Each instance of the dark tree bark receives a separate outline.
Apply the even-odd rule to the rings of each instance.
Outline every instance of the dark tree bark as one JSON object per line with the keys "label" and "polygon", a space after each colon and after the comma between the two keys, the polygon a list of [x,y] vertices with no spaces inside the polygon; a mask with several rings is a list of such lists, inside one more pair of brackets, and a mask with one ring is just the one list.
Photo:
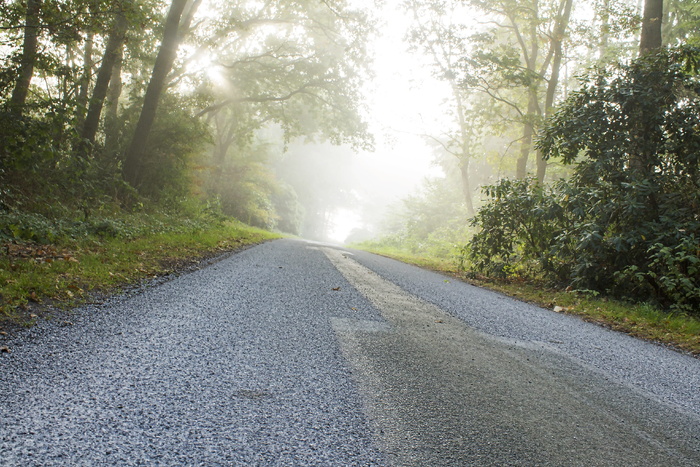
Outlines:
{"label": "dark tree bark", "polygon": [[122,90],[122,82],[121,75],[123,55],[123,47],[119,49],[119,54],[112,70],[112,75],[110,79],[108,91],[105,102],[105,119],[104,123],[105,139],[105,153],[111,157],[117,153],[118,139],[118,120],[119,100]]}
{"label": "dark tree bark", "polygon": [[645,0],[644,7],[642,27],[640,41],[640,56],[645,54],[662,46],[662,29],[663,7],[663,0]]}
{"label": "dark tree bark", "polygon": [[527,165],[533,138],[535,134],[535,124],[534,119],[539,116],[538,88],[531,84],[528,90],[528,106],[523,125],[523,135],[521,139],[520,150],[520,154],[516,162],[516,179],[524,179],[527,175]]}
{"label": "dark tree bark", "polygon": [[39,30],[39,16],[42,0],[28,0],[27,5],[22,54],[17,78],[10,102],[13,113],[21,115],[25,104],[37,57],[37,49]]}
{"label": "dark tree bark", "polygon": [[84,156],[94,142],[98,127],[102,110],[108,90],[111,77],[114,66],[121,55],[121,51],[124,45],[128,23],[126,18],[123,12],[117,12],[112,29],[109,36],[100,68],[98,72],[93,92],[90,99],[88,111],[81,132],[82,142],[80,151]]}
{"label": "dark tree bark", "polygon": [[86,114],[89,90],[92,74],[93,62],[92,58],[94,45],[94,34],[89,34],[85,42],[83,57],[83,71],[79,81],[79,86],[76,103],[81,121]]}
{"label": "dark tree bark", "polygon": [[138,187],[141,182],[141,173],[147,140],[156,115],[157,108],[161,93],[165,86],[167,77],[172,68],[182,35],[179,31],[187,31],[199,1],[194,0],[185,16],[185,20],[181,26],[180,21],[189,0],[173,0],[166,19],[163,38],[146,92],[142,109],[131,143],[125,155],[123,170],[123,178],[134,187]]}

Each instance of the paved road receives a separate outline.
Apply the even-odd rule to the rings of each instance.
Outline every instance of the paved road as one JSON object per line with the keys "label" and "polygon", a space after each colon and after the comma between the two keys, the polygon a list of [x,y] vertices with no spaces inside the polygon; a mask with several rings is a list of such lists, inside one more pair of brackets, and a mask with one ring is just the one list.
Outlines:
{"label": "paved road", "polygon": [[0,465],[18,466],[45,465],[400,465],[431,466],[456,465],[700,465],[700,361],[635,339],[380,257],[310,242],[282,240],[251,248],[205,268],[100,307],[77,310],[69,323],[47,322],[5,342],[13,352],[0,355]]}

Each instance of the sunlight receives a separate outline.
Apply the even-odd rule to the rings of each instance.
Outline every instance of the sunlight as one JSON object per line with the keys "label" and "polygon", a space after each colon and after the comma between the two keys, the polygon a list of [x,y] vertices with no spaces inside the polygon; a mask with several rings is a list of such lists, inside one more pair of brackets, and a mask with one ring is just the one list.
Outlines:
{"label": "sunlight", "polygon": [[332,227],[329,231],[328,235],[330,239],[336,242],[343,243],[354,229],[362,226],[361,217],[358,213],[352,210],[344,208],[338,208],[335,212],[331,220]]}

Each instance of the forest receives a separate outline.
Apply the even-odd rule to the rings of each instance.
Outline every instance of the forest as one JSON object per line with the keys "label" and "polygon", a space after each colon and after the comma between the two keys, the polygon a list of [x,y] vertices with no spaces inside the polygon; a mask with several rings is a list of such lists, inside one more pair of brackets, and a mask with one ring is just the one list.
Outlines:
{"label": "forest", "polygon": [[[232,218],[255,227],[325,241],[338,209],[350,210],[361,220],[347,239],[364,245],[444,257],[459,263],[467,275],[536,279],[558,288],[650,303],[670,311],[698,315],[700,308],[700,7],[698,0],[471,0],[404,0],[400,1],[300,0],[284,2],[241,0],[7,0],[0,3],[0,238],[5,256],[17,245],[69,244],[77,239],[132,239],[149,232],[201,228]],[[353,154],[368,153],[380,160],[383,134],[373,123],[371,88],[381,61],[372,44],[392,25],[400,27],[398,44],[444,93],[434,99],[441,122],[411,132],[422,140],[438,175],[426,175],[420,189],[384,207],[350,180],[372,178],[349,168]]]}

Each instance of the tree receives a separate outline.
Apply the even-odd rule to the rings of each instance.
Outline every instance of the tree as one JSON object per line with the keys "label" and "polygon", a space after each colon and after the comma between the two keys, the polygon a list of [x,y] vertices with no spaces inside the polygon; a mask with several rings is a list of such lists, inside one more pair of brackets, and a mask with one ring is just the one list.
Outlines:
{"label": "tree", "polygon": [[668,0],[664,2],[664,14],[662,22],[662,43],[671,46],[677,46],[690,43],[697,45],[700,38],[700,4],[695,0]]}
{"label": "tree", "polygon": [[662,20],[664,15],[663,10],[663,0],[645,0],[640,41],[639,46],[639,54],[643,55],[661,47],[662,45]]}
{"label": "tree", "polygon": [[81,133],[82,142],[80,151],[84,157],[88,147],[94,143],[104,103],[108,90],[110,81],[113,75],[113,70],[120,56],[126,38],[126,34],[128,23],[125,12],[120,10],[123,6],[118,4],[118,9],[115,13],[114,22],[109,35],[100,67],[97,76],[92,95],[89,102],[88,111],[82,126]]}
{"label": "tree", "polygon": [[[478,86],[494,98],[503,99],[504,94],[493,88],[492,83],[486,81],[495,77],[493,72],[485,77],[477,75],[489,69],[505,78],[506,86],[525,89],[527,98],[525,106],[512,97],[504,98],[517,113],[522,124],[522,134],[520,138],[520,151],[516,166],[516,177],[523,180],[526,176],[529,157],[532,151],[532,142],[543,115],[547,114],[553,106],[559,81],[559,75],[562,64],[562,47],[567,36],[573,1],[569,0],[556,0],[549,3],[541,3],[537,0],[525,3],[506,0],[495,2],[476,1],[473,3],[483,11],[496,16],[497,32],[506,35],[502,38],[493,42],[490,51],[482,53],[473,72],[472,82],[481,82]],[[537,156],[537,178],[540,183],[544,181],[546,169],[546,162]],[[515,44],[515,50],[504,57],[497,51],[503,40],[508,44]],[[515,51],[520,56],[518,61],[513,60]],[[545,83],[547,87],[543,97],[541,89]]]}
{"label": "tree", "polygon": [[[174,62],[179,44],[182,38],[181,32],[187,30],[195,12],[202,0],[173,0],[166,18],[162,41],[145,96],[140,116],[124,159],[123,172],[124,179],[134,187],[138,187],[141,181],[140,172],[143,162],[147,140],[156,115],[159,99],[166,84],[166,80]],[[189,11],[185,14],[183,24],[180,24],[185,8],[189,3]]]}
{"label": "tree", "polygon": [[[521,130],[516,139],[519,149],[515,171],[517,178],[526,177],[533,139],[543,117],[552,111],[557,94],[560,70],[564,61],[563,50],[567,39],[573,0],[554,0],[544,3],[537,1],[484,1],[412,0],[406,3],[413,13],[415,26],[411,32],[411,42],[431,58],[438,78],[450,82],[458,130],[454,152],[463,167],[468,167],[471,152],[478,144],[480,133],[495,133],[495,127],[509,121],[506,126],[520,125]],[[478,129],[468,116],[488,113],[481,109],[470,110],[466,103],[473,100],[475,92],[487,96],[490,102],[489,108],[500,108],[490,121],[481,119],[493,130]],[[463,18],[480,13],[486,17],[478,26],[468,26]],[[537,157],[537,175],[539,180],[545,180],[546,162]],[[465,176],[465,191],[472,192],[467,180]],[[468,206],[472,204],[471,195],[465,198]]]}
{"label": "tree", "polygon": [[581,89],[571,96],[552,119],[539,145],[546,156],[562,158],[566,163],[576,163],[575,175],[566,197],[565,207],[572,215],[563,232],[573,241],[572,275],[576,286],[638,296],[641,300],[650,297],[681,310],[697,310],[700,303],[700,217],[700,135],[697,130],[700,107],[698,72],[700,57],[696,48],[681,48],[644,55],[630,65],[614,66],[593,71],[584,81]]}
{"label": "tree", "polygon": [[319,3],[311,1],[282,3],[270,2],[252,5],[242,2],[229,2],[222,14],[227,20],[216,30],[207,32],[207,36],[200,39],[202,49],[207,49],[217,67],[220,82],[212,84],[213,102],[200,113],[206,115],[230,106],[254,116],[258,120],[281,125],[287,141],[299,136],[319,136],[327,138],[336,143],[346,142],[359,147],[368,147],[371,143],[364,120],[360,117],[362,101],[360,87],[366,78],[368,61],[365,45],[372,26],[362,13],[348,9],[346,0],[334,0]]}
{"label": "tree", "polygon": [[37,57],[37,50],[40,22],[40,11],[42,0],[28,0],[27,3],[24,28],[24,39],[22,49],[22,53],[16,82],[10,102],[12,111],[17,114],[22,114],[24,105],[27,97]]}
{"label": "tree", "polygon": [[467,91],[461,86],[459,73],[460,61],[471,52],[467,28],[459,19],[465,12],[459,2],[426,2],[413,0],[405,3],[413,18],[413,27],[409,34],[411,45],[430,57],[436,78],[449,82],[451,93],[453,111],[455,115],[455,131],[446,131],[441,135],[426,135],[431,139],[439,143],[445,151],[457,159],[461,177],[463,197],[469,217],[474,215],[473,190],[470,178],[470,164],[475,148],[478,143],[479,130],[475,124],[475,113],[468,103],[470,99]]}

